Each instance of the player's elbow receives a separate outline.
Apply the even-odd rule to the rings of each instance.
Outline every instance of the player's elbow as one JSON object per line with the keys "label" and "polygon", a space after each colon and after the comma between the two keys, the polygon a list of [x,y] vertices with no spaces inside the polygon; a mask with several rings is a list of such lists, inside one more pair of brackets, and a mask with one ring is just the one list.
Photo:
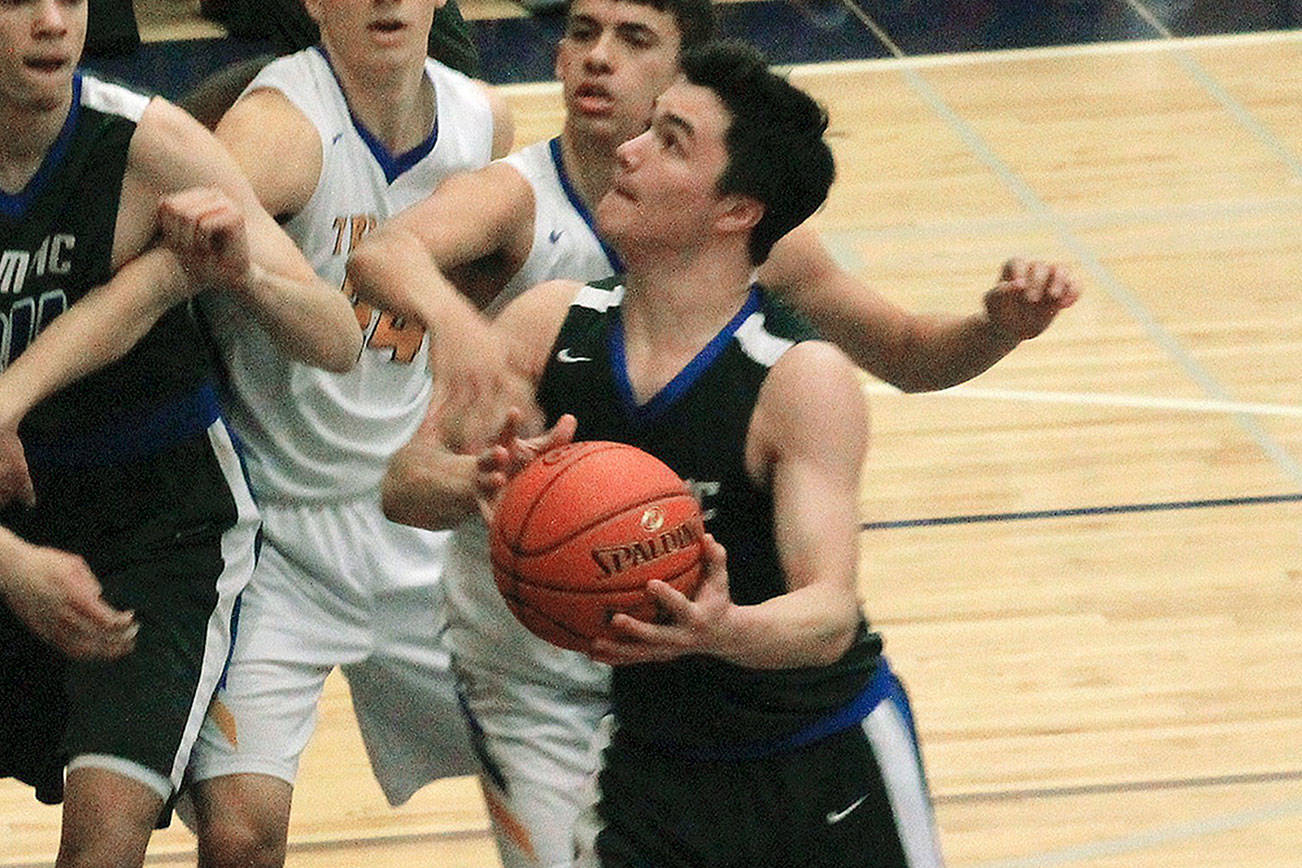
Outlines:
{"label": "player's elbow", "polygon": [[831,602],[818,647],[813,665],[825,666],[834,664],[841,660],[853,645],[858,635],[862,614],[856,597],[852,594],[843,594]]}

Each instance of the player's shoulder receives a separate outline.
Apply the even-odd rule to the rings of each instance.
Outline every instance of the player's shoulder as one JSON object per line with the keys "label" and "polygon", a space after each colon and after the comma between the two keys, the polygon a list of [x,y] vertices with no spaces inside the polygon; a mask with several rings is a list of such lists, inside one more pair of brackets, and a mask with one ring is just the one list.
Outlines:
{"label": "player's shoulder", "polygon": [[764,397],[774,409],[781,412],[821,419],[833,424],[839,421],[851,423],[866,412],[866,403],[858,370],[852,361],[835,345],[820,339],[810,339],[795,343],[772,365],[764,385]]}

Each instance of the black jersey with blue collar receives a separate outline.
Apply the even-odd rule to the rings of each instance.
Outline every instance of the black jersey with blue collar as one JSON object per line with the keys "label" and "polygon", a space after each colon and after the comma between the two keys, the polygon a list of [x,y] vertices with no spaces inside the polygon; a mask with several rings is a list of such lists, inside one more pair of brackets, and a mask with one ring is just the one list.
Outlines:
{"label": "black jersey with blue collar", "polygon": [[[86,75],[74,78],[74,96],[66,123],[36,174],[21,192],[0,195],[0,369],[15,360],[56,317],[113,274],[111,258],[128,151],[146,96]],[[194,398],[210,372],[204,339],[183,305],[166,313],[135,347],[120,360],[57,393],[33,408],[19,429],[31,459],[39,463],[48,454],[87,453],[77,442],[96,443],[89,451],[147,450],[154,433],[135,430],[118,436],[113,430],[177,401],[197,413],[193,426],[201,430],[216,412],[208,398]]]}
{"label": "black jersey with blue collar", "polygon": [[[745,467],[746,439],[759,391],[772,365],[795,343],[818,336],[804,320],[761,288],[754,288],[734,318],[662,391],[642,405],[636,404],[626,370],[620,305],[624,289],[617,277],[585,287],[574,297],[538,387],[539,400],[551,424],[566,412],[578,419],[577,440],[609,440],[632,444],[657,456],[688,482],[702,506],[706,529],[726,548],[732,598],[739,604],[756,604],[787,591],[774,537],[772,491],[752,480]],[[797,732],[858,696],[871,678],[881,647],[880,638],[864,629],[843,659],[829,666],[763,671],[739,667],[716,658],[695,655],[671,663],[618,667],[613,679],[613,702],[622,735],[648,744],[687,749],[785,737]]]}

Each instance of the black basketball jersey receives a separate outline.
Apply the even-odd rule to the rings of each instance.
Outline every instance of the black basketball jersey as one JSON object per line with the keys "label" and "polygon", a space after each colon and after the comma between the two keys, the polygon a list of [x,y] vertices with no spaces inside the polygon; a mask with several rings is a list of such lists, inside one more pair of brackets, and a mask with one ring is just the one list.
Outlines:
{"label": "black basketball jersey", "polygon": [[[36,174],[20,193],[0,195],[0,369],[19,356],[45,327],[90,290],[112,276],[111,257],[128,148],[148,97],[86,75],[77,75],[69,117]],[[184,305],[169,311],[128,354],[117,362],[73,384],[32,409],[20,430],[30,456],[39,462],[47,444],[65,452],[70,444],[90,433],[103,442],[103,432],[194,392],[209,373],[205,344]]]}
{"label": "black basketball jersey", "polygon": [[[772,365],[796,342],[817,337],[809,325],[765,291],[755,287],[735,317],[664,389],[645,404],[636,405],[626,369],[620,304],[624,288],[614,278],[583,288],[572,303],[539,384],[538,398],[551,424],[565,412],[578,419],[577,440],[608,440],[628,443],[656,455],[687,481],[701,504],[707,530],[726,548],[732,599],[739,604],[756,604],[787,591],[774,538],[772,492],[753,483],[745,469],[746,437],[760,388]],[[694,656],[670,663],[616,667],[613,682],[613,702],[621,733],[643,742],[668,746],[704,746],[782,738],[798,731],[858,696],[871,676],[881,649],[880,639],[863,628],[853,647],[835,665],[760,672],[710,657]]]}

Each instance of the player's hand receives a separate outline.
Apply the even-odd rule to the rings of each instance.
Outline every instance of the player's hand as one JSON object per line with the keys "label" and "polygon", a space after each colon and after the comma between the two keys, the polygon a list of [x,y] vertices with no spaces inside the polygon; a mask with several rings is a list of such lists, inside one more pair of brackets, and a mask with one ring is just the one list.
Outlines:
{"label": "player's hand", "polygon": [[159,204],[158,217],[162,243],[174,251],[197,289],[207,287],[240,290],[252,281],[253,270],[244,215],[237,204],[221,190],[215,188],[195,187],[164,197]]}
{"label": "player's hand", "polygon": [[642,621],[620,612],[611,618],[611,628],[621,639],[595,638],[589,655],[597,661],[613,665],[668,661],[690,654],[708,654],[723,656],[730,634],[729,615],[736,608],[730,598],[726,565],[726,550],[708,533],[703,540],[705,576],[693,600],[665,582],[653,580],[647,584],[647,590],[668,618],[668,623],[659,624]]}
{"label": "player's hand", "polygon": [[1013,258],[1003,264],[998,283],[986,293],[984,301],[988,320],[999,332],[1019,341],[1035,337],[1045,330],[1061,310],[1071,306],[1079,299],[1080,290],[1063,264]]}
{"label": "player's hand", "polygon": [[102,598],[100,584],[83,559],[67,552],[22,543],[20,563],[4,563],[2,588],[9,607],[32,632],[73,659],[111,659],[123,656],[133,650],[138,629],[133,613],[121,611],[111,606]]}
{"label": "player's hand", "polygon": [[571,414],[563,414],[553,427],[533,437],[524,438],[520,437],[523,415],[519,408],[510,408],[506,420],[494,443],[480,453],[477,459],[477,472],[476,485],[481,513],[486,520],[491,522],[502,488],[530,462],[547,451],[571,443],[577,427],[577,419]]}
{"label": "player's hand", "polygon": [[25,457],[24,449],[16,431],[8,427],[0,427],[0,507],[4,507],[16,500],[30,507],[35,505],[35,493]]}

